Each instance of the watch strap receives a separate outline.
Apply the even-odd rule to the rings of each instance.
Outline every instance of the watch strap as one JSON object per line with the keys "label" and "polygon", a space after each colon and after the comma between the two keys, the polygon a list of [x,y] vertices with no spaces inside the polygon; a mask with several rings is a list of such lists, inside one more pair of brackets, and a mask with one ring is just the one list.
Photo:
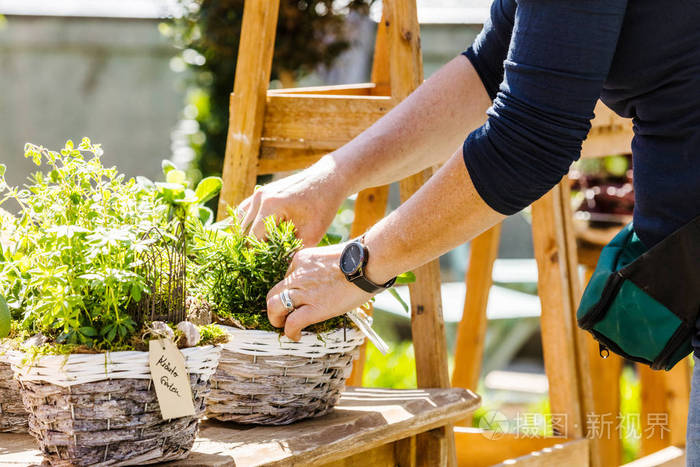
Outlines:
{"label": "watch strap", "polygon": [[397,278],[393,278],[387,282],[383,284],[378,284],[372,281],[363,275],[357,275],[353,277],[348,277],[348,279],[359,287],[363,290],[369,293],[373,293],[382,290],[387,289],[393,286]]}

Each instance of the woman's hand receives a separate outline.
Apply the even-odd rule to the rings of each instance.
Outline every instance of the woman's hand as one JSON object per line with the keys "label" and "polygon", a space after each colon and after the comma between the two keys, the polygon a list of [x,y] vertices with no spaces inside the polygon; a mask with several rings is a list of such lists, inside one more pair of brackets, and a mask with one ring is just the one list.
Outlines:
{"label": "woman's hand", "polygon": [[[285,279],[272,288],[267,296],[267,307],[268,317],[272,325],[284,329],[285,335],[296,342],[301,338],[301,331],[308,326],[341,315],[366,303],[372,296],[347,280],[339,267],[339,260],[345,244],[303,249],[298,252],[293,259]],[[288,313],[281,300],[280,295],[286,288],[296,309]]]}
{"label": "woman's hand", "polygon": [[317,245],[331,223],[342,201],[349,195],[332,158],[327,155],[317,163],[305,170],[263,186],[257,189],[254,194],[242,202],[238,208],[239,215],[243,218],[242,226],[260,239],[265,236],[264,219],[273,214],[278,221],[289,220],[295,224],[297,235],[305,245]]}

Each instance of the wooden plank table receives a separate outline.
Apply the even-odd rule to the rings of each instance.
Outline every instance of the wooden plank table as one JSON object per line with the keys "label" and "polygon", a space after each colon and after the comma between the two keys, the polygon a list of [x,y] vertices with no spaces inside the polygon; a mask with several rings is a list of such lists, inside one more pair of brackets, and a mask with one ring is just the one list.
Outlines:
{"label": "wooden plank table", "polygon": [[[347,388],[334,412],[325,416],[282,427],[246,426],[209,421],[203,423],[192,453],[188,459],[166,465],[184,467],[203,466],[212,467],[229,466],[330,464],[336,466],[365,465],[420,465],[421,452],[416,452],[415,436],[436,429],[465,418],[478,407],[481,398],[470,391],[462,389],[429,389],[399,390],[364,388]],[[28,435],[0,434],[0,466],[25,466],[42,464],[42,457],[32,438]],[[406,464],[401,460],[408,457]]]}

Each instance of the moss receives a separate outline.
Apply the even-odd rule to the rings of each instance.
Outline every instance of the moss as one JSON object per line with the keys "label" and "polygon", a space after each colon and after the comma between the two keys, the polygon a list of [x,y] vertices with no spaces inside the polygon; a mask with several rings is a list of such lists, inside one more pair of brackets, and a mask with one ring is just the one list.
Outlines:
{"label": "moss", "polygon": [[[252,330],[259,330],[282,333],[284,329],[273,326],[270,322],[266,313],[230,313],[225,317],[215,314],[214,317],[218,323],[235,327]],[[349,328],[354,326],[350,320],[344,316],[337,316],[325,321],[308,326],[304,331],[319,333],[326,333],[344,327]]]}
{"label": "moss", "polygon": [[[77,344],[60,344],[53,342],[49,342],[40,346],[27,347],[21,344],[30,336],[25,332],[21,337],[19,336],[9,339],[11,348],[27,352],[33,358],[42,355],[96,354],[108,352],[129,351],[138,351],[147,352],[149,349],[149,341],[153,339],[146,332],[146,326],[141,331],[133,336],[128,343],[123,345],[110,347],[109,349],[103,349]],[[228,339],[227,334],[215,325],[198,326],[201,335],[201,339],[197,346],[202,346],[225,343]],[[183,348],[182,332],[169,323],[175,334],[175,341],[179,348]]]}
{"label": "moss", "polygon": [[201,339],[199,344],[200,346],[226,343],[228,340],[228,334],[221,328],[215,324],[209,324],[211,325],[200,326],[199,328]]}

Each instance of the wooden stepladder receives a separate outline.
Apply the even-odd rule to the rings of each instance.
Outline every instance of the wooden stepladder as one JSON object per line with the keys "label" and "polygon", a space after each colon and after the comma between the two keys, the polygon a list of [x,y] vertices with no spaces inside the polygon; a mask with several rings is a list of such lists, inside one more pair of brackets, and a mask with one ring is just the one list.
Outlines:
{"label": "wooden stepladder", "polygon": [[[279,5],[277,1],[249,1],[245,4],[235,84],[230,105],[231,113],[223,175],[224,183],[218,211],[219,218],[226,216],[226,206],[235,206],[253,191],[257,175],[301,169],[349,141],[387,112],[398,102],[409,95],[423,80],[416,5],[414,0],[384,1],[383,19],[379,27],[371,83],[341,86],[268,90]],[[419,388],[450,388],[443,318],[441,309],[439,264],[435,261],[415,270],[417,280],[410,288],[412,323],[418,383]],[[438,424],[438,428],[417,435],[411,451],[415,462],[421,465],[456,465],[454,440],[450,424]],[[353,234],[362,233],[385,215],[389,187],[379,187],[358,193],[355,210],[356,214],[352,229]],[[401,198],[408,199],[432,174],[432,170],[427,170],[400,182]],[[361,375],[361,368],[354,375]]]}

